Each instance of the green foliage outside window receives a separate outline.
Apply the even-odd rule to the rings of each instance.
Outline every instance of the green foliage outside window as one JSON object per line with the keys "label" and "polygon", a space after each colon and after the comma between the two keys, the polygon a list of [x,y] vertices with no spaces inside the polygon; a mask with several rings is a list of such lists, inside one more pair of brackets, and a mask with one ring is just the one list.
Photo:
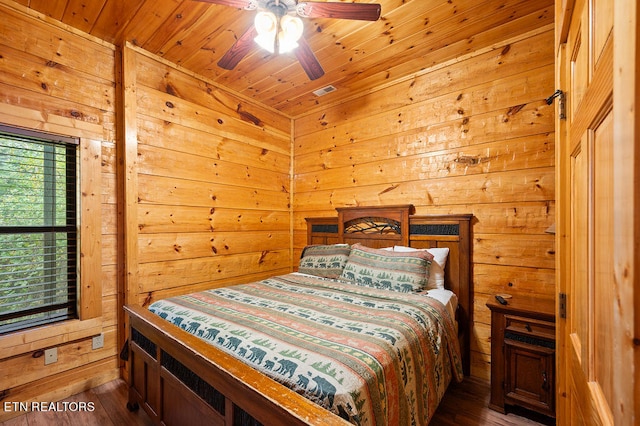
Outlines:
{"label": "green foliage outside window", "polygon": [[28,136],[0,134],[0,333],[69,318],[75,316],[77,231],[76,208],[76,146],[47,140],[40,141]]}

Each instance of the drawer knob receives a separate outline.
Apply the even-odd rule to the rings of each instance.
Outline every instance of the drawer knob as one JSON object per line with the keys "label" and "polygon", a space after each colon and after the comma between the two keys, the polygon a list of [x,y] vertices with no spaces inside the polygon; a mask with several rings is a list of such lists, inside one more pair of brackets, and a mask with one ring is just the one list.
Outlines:
{"label": "drawer knob", "polygon": [[531,332],[532,330],[531,326],[529,326],[531,325],[527,323],[526,325],[525,323],[525,327],[528,332]]}

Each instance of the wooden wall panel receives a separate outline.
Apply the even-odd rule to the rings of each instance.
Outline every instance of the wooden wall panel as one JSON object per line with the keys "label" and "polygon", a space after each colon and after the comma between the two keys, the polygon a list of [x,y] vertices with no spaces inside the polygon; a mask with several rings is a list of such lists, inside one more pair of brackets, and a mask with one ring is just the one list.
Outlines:
{"label": "wooden wall panel", "polygon": [[155,205],[153,206],[144,206],[139,212],[139,217],[137,221],[140,230],[145,232],[156,233],[160,231],[167,232],[199,232],[216,230],[221,231],[252,231],[268,229],[274,232],[281,231],[289,231],[290,225],[290,217],[289,212],[266,210],[252,210],[237,208],[221,208],[193,206],[171,206]]}
{"label": "wooden wall panel", "polygon": [[[190,292],[189,286],[205,283],[209,283],[211,288],[217,287],[216,281],[233,277],[237,278],[235,284],[245,282],[243,277],[249,274],[258,272],[265,273],[269,271],[283,269],[289,264],[290,256],[288,246],[284,249],[276,251],[264,251],[225,256],[211,256],[203,258],[186,259],[168,262],[158,262],[140,263],[139,268],[140,292],[145,293],[148,298],[150,292],[161,290],[168,290],[182,286],[180,293],[186,293]],[[156,300],[151,293],[151,301]]]}
{"label": "wooden wall panel", "polygon": [[357,205],[398,204],[407,203],[410,198],[424,200],[418,205],[424,213],[429,213],[428,206],[445,204],[456,205],[479,203],[508,203],[512,207],[517,208],[519,202],[546,201],[553,199],[554,187],[554,176],[552,168],[537,168],[508,172],[488,173],[477,176],[462,176],[424,180],[415,180],[415,175],[408,171],[410,180],[402,182],[395,181],[367,185],[369,177],[363,174],[357,178],[345,175],[336,180],[345,182],[348,187],[322,190],[318,188],[308,192],[296,192],[296,204],[301,212],[309,213],[324,210],[327,205],[335,207]]}
{"label": "wooden wall panel", "polygon": [[[84,172],[82,180],[81,238],[90,245],[83,245],[81,277],[82,282],[80,300],[81,320],[74,320],[0,336],[0,390],[3,400],[21,402],[38,401],[53,402],[119,377],[118,313],[117,250],[117,213],[115,193],[115,165],[113,151],[116,145],[115,120],[115,47],[35,18],[18,5],[0,4],[0,16],[0,121],[4,124],[51,132],[80,138],[80,158]],[[44,366],[43,349],[58,348],[58,362]],[[91,337],[100,333],[104,334],[104,347],[93,351]],[[0,422],[20,413],[0,411]]]}
{"label": "wooden wall panel", "polygon": [[140,175],[138,199],[141,205],[145,204],[185,206],[221,207],[225,208],[275,210],[288,211],[289,192],[287,187],[283,188],[278,187],[274,190],[256,189],[249,187],[228,185],[212,177],[213,181],[175,179],[166,177],[151,175]]}
{"label": "wooden wall panel", "polygon": [[496,39],[492,48],[421,72],[410,78],[386,84],[377,90],[296,118],[294,122],[294,260],[306,242],[304,216],[336,216],[335,207],[414,203],[417,214],[472,213],[474,313],[472,376],[489,378],[490,344],[490,317],[484,303],[494,293],[533,294],[546,298],[554,298],[554,236],[544,232],[554,222],[555,190],[554,108],[544,101],[554,90],[553,27],[545,26],[515,40]]}
{"label": "wooden wall panel", "polygon": [[128,285],[131,297],[146,304],[164,296],[247,281],[256,276],[267,276],[291,270],[290,232],[291,150],[290,120],[274,110],[255,104],[147,54],[135,47],[126,45],[134,69],[124,70],[135,75],[135,117],[134,121],[136,141],[125,141],[135,147],[135,185],[126,186],[124,194],[136,203],[137,226],[131,226],[128,238],[136,238],[136,263],[127,267],[135,269],[135,280]]}
{"label": "wooden wall panel", "polygon": [[[173,94],[180,98],[184,98],[188,93],[188,97],[192,102],[205,107],[220,116],[226,116],[235,118],[257,126],[255,130],[278,133],[287,136],[290,132],[290,119],[281,113],[266,106],[255,102],[249,102],[235,94],[183,70],[179,71],[172,67],[166,69],[166,74],[158,74],[156,58],[143,56],[138,58],[138,73],[144,76],[145,86],[167,94]],[[280,148],[284,153],[290,150],[288,139],[271,140],[262,143],[281,143]],[[244,129],[242,133],[250,133],[249,129]]]}

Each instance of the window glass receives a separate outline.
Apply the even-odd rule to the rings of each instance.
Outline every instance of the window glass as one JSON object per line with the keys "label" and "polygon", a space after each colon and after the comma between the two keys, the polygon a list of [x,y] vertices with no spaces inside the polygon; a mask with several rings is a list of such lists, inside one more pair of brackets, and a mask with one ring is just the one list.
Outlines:
{"label": "window glass", "polygon": [[77,318],[77,255],[78,251],[77,186],[78,163],[77,158],[78,140],[0,126],[0,334],[58,321]]}

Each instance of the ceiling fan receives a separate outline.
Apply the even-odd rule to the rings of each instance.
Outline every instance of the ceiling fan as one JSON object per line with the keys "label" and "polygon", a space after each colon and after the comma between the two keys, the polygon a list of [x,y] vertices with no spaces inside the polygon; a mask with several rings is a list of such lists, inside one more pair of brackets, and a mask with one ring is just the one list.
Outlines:
{"label": "ceiling fan", "polygon": [[307,42],[302,36],[303,24],[299,17],[308,18],[334,18],[356,20],[375,21],[379,19],[381,12],[381,4],[363,3],[327,2],[287,0],[197,0],[204,2],[240,8],[247,10],[257,10],[255,21],[236,41],[217,63],[223,69],[232,70],[242,60],[253,46],[254,41],[260,46],[273,53],[284,53],[292,50],[310,79],[314,80],[324,75],[324,71]]}

